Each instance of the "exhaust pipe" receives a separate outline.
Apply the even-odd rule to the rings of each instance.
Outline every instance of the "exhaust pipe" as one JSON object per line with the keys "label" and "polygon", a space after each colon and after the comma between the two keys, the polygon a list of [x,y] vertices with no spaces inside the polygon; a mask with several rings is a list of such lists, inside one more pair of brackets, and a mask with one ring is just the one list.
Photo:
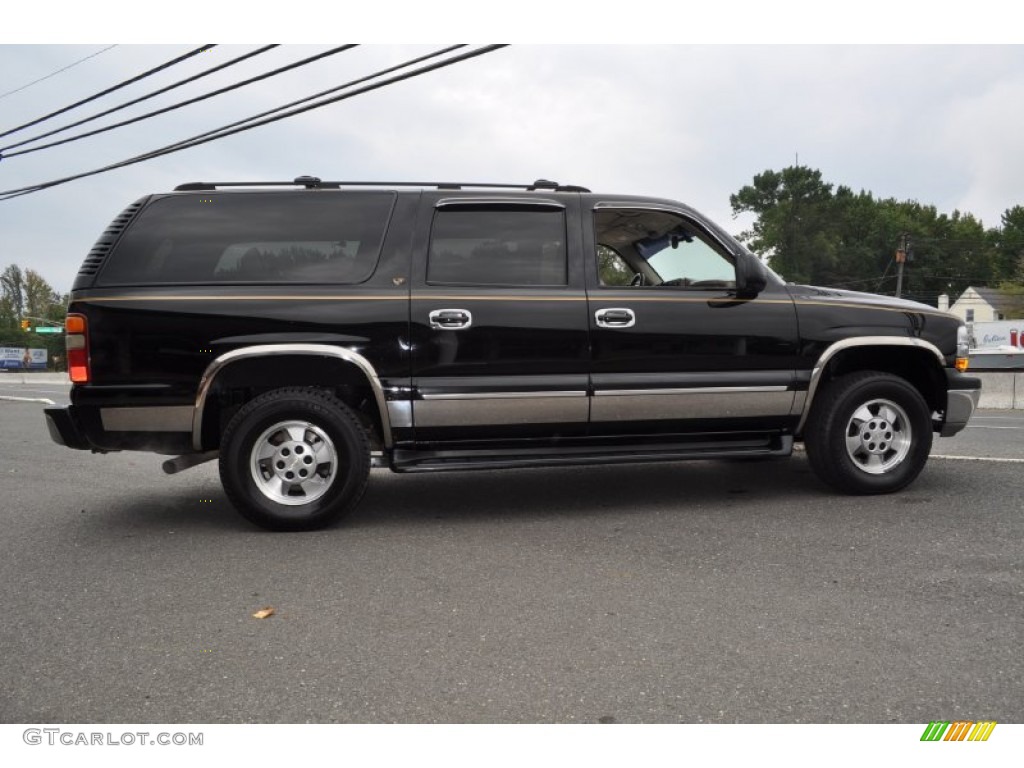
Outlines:
{"label": "exhaust pipe", "polygon": [[181,455],[172,459],[167,460],[162,463],[162,469],[167,474],[172,475],[206,462],[216,459],[220,455],[218,450],[201,453]]}

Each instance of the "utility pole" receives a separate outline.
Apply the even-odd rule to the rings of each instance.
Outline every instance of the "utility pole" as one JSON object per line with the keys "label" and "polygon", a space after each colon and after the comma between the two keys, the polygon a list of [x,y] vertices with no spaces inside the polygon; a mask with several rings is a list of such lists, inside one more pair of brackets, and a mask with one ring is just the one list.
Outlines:
{"label": "utility pole", "polygon": [[896,294],[897,299],[901,297],[902,292],[903,272],[909,246],[907,234],[903,233],[901,240],[901,245],[896,252],[896,261],[898,266]]}

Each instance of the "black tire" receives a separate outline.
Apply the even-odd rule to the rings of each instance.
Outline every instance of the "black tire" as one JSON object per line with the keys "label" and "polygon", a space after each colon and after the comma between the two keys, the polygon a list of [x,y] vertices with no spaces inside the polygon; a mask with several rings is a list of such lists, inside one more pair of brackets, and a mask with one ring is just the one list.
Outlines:
{"label": "black tire", "polygon": [[370,449],[365,429],[351,409],[332,394],[312,388],[284,388],[262,394],[243,406],[231,420],[223,433],[219,461],[221,481],[230,500],[243,517],[261,527],[277,531],[313,530],[331,524],[356,506],[364,493],[370,470]]}
{"label": "black tire", "polygon": [[931,413],[920,392],[906,380],[890,374],[870,371],[845,375],[833,380],[816,397],[803,436],[811,467],[821,480],[845,493],[860,495],[888,493],[902,489],[916,478],[927,462],[932,442]]}

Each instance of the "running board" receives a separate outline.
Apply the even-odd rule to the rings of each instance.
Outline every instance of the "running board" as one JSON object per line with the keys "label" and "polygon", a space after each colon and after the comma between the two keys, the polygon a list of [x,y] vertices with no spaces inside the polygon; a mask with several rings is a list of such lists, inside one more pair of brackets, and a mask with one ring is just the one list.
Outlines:
{"label": "running board", "polygon": [[564,466],[634,463],[647,463],[672,461],[744,458],[779,457],[789,456],[793,449],[793,437],[789,435],[777,435],[760,439],[655,445],[617,446],[599,446],[563,448],[519,449],[479,451],[443,451],[397,449],[393,451],[391,469],[403,473]]}

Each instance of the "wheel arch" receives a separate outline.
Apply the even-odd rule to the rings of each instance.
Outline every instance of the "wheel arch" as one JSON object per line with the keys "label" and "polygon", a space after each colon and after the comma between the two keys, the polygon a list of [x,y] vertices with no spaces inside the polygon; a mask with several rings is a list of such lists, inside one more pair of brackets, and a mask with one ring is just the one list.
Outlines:
{"label": "wheel arch", "polygon": [[906,380],[916,388],[933,411],[944,411],[946,407],[946,383],[944,375],[945,360],[940,350],[933,344],[922,339],[895,337],[859,337],[839,341],[828,347],[819,358],[812,370],[807,393],[796,431],[797,437],[802,435],[815,401],[815,395],[831,380],[847,373],[869,370],[893,374]]}
{"label": "wheel arch", "polygon": [[[218,422],[221,410],[217,396],[237,390],[256,389],[260,391],[288,386],[318,386],[342,394],[364,394],[371,407],[367,413],[385,448],[392,446],[391,428],[384,391],[375,369],[365,357],[345,347],[319,344],[268,344],[242,347],[220,355],[207,366],[199,382],[192,420],[192,444],[195,451],[207,450],[212,444],[211,432]],[[266,366],[268,358],[273,358],[273,367],[268,373]]]}

